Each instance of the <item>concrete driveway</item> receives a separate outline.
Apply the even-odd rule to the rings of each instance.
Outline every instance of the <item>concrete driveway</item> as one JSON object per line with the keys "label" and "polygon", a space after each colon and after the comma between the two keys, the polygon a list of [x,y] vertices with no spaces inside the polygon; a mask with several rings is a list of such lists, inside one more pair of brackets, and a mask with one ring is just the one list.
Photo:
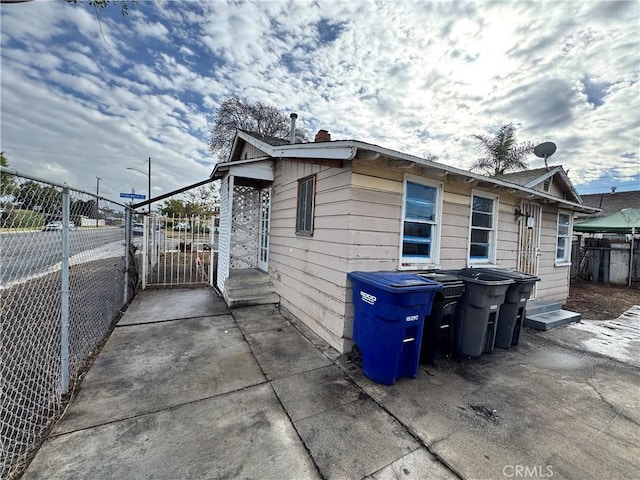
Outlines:
{"label": "concrete driveway", "polygon": [[284,316],[273,306],[249,307],[230,311],[211,289],[146,291],[136,297],[83,381],[80,391],[26,472],[24,478],[165,479],[191,478],[304,479],[483,479],[504,478],[629,479],[640,478],[640,372],[636,366],[568,346],[548,337],[524,332],[520,346],[467,361],[443,361],[437,367],[421,366],[417,379],[402,379],[390,387],[370,382],[361,371],[297,321]]}

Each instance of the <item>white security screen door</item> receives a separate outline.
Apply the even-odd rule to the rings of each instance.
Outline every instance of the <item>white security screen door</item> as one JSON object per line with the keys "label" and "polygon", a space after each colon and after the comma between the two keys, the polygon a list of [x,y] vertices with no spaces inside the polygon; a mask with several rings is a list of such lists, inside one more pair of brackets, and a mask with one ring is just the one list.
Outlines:
{"label": "white security screen door", "polygon": [[[520,220],[519,237],[519,246],[518,271],[532,275],[538,275],[540,251],[540,237],[542,217],[542,209],[541,205],[533,203],[523,202],[521,209],[523,216]],[[536,294],[535,284],[532,290],[531,298],[535,298]]]}
{"label": "white security screen door", "polygon": [[258,258],[258,268],[263,271],[268,272],[268,266],[269,238],[270,216],[271,189],[260,189],[260,224],[259,235]]}

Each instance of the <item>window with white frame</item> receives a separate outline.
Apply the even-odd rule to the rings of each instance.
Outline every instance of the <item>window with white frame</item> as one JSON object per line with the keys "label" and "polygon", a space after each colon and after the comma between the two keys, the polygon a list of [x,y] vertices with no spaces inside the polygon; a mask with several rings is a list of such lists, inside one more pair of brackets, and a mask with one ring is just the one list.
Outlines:
{"label": "window with white frame", "polygon": [[404,183],[404,194],[402,236],[400,260],[401,268],[419,267],[428,264],[436,265],[439,260],[440,216],[442,197],[442,184],[418,177],[406,176]]}
{"label": "window with white frame", "polygon": [[497,233],[497,214],[498,196],[484,193],[473,193],[472,197],[470,227],[469,252],[469,263],[482,263],[495,264],[495,257]]}
{"label": "window with white frame", "polygon": [[315,189],[315,175],[298,180],[297,210],[296,215],[296,234],[306,236],[313,236],[313,230],[314,207]]}
{"label": "window with white frame", "polygon": [[570,262],[571,248],[571,243],[572,217],[570,213],[561,211],[558,213],[557,230],[556,263],[566,263]]}

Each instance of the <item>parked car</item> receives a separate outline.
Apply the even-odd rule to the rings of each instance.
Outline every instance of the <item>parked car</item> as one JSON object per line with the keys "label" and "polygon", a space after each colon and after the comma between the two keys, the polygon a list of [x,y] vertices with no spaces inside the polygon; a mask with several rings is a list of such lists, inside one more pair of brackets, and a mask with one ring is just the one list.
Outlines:
{"label": "parked car", "polygon": [[[52,221],[45,225],[42,231],[61,231],[63,227],[62,221]],[[74,222],[69,222],[69,229],[71,230],[75,230],[75,226]]]}
{"label": "parked car", "polygon": [[132,232],[134,236],[140,236],[144,235],[144,224],[142,223],[134,223],[132,227]]}
{"label": "parked car", "polygon": [[189,223],[187,222],[181,222],[175,225],[174,224],[173,230],[176,231],[180,231],[184,230],[185,231],[190,231],[191,229],[191,227]]}

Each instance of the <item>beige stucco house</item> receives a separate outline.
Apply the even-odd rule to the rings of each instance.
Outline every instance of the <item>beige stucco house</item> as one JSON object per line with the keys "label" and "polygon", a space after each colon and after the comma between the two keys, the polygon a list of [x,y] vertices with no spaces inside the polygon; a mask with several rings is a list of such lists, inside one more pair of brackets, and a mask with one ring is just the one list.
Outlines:
{"label": "beige stucco house", "polygon": [[217,286],[231,305],[258,302],[258,286],[243,286],[244,303],[231,293],[232,286],[238,291],[234,278],[258,278],[260,270],[273,292],[267,301],[278,302],[342,353],[351,349],[353,309],[347,273],[352,271],[453,269],[478,266],[515,269],[541,277],[533,293],[538,302],[564,302],[568,295],[572,220],[574,212],[591,213],[598,210],[584,205],[561,166],[534,172],[530,178],[510,177],[492,178],[357,140],[331,141],[328,132],[320,130],[315,142],[295,143],[238,131],[229,161],[217,164],[211,176],[221,180],[221,212]]}

